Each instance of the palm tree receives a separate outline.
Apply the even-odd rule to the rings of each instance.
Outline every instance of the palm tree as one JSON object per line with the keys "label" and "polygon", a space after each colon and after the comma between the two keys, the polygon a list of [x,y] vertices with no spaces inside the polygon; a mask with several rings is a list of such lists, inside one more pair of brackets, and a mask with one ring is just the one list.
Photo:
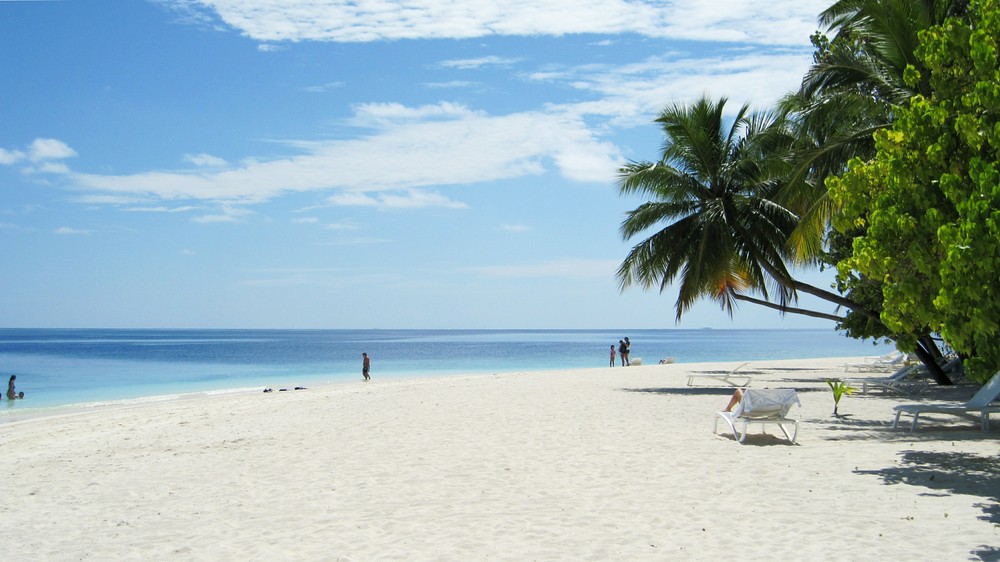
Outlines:
{"label": "palm tree", "polygon": [[[769,112],[751,113],[747,104],[741,107],[728,125],[724,113],[726,98],[714,102],[704,97],[688,107],[677,105],[666,108],[656,121],[662,126],[666,142],[659,162],[632,162],[620,169],[619,190],[622,195],[637,194],[652,199],[629,212],[620,229],[625,241],[656,227],[663,227],[632,248],[616,274],[623,290],[634,283],[648,289],[658,285],[662,292],[679,275],[679,294],[675,309],[678,319],[698,298],[711,297],[731,314],[736,301],[750,302],[779,310],[839,321],[840,316],[788,306],[800,291],[855,310],[859,306],[842,296],[795,280],[785,266],[787,237],[799,220],[796,214],[773,201],[789,171],[784,157],[793,139],[781,118]],[[746,294],[755,292],[763,296],[762,300]]]}

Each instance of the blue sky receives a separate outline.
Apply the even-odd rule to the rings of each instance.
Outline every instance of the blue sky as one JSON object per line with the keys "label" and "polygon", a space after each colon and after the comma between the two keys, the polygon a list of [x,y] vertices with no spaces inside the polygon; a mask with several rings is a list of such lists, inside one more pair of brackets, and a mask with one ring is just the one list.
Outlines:
{"label": "blue sky", "polygon": [[[541,328],[833,327],[826,321],[787,317],[746,305],[732,319],[711,302],[700,303],[675,324],[674,292],[620,291],[613,275],[630,247],[617,233],[625,212],[641,203],[617,195],[614,172],[626,160],[655,160],[663,139],[652,121],[663,107],[708,95],[765,108],[799,83],[812,54],[808,39],[827,0],[692,0],[334,1],[296,0],[0,1],[0,261],[0,325],[10,327]],[[826,285],[829,277],[805,271],[802,278]]]}

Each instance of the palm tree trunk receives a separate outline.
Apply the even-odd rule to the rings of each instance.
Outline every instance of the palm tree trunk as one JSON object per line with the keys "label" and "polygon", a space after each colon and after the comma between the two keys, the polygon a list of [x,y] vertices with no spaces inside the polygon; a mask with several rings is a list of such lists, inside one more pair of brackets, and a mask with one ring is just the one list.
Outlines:
{"label": "palm tree trunk", "polygon": [[953,383],[949,377],[944,373],[937,359],[941,354],[933,340],[933,339],[926,335],[919,338],[914,352],[921,361],[926,367],[937,384],[942,385],[952,385]]}
{"label": "palm tree trunk", "polygon": [[761,260],[761,264],[765,271],[772,276],[773,279],[783,286],[790,288],[797,292],[805,293],[838,305],[863,315],[881,324],[881,319],[879,315],[860,304],[844,296],[814,286],[797,280],[789,276],[786,277],[783,273],[766,260]]}
{"label": "palm tree trunk", "polygon": [[831,314],[805,309],[790,307],[755,298],[740,294],[734,294],[734,299],[755,304],[776,310],[785,313],[790,313],[830,320],[837,322],[842,322],[844,318]]}

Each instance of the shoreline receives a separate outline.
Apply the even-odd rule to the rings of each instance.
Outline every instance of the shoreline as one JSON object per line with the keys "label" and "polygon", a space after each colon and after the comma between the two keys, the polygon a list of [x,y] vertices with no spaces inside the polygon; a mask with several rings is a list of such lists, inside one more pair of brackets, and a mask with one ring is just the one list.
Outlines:
{"label": "shoreline", "polygon": [[[301,391],[219,395],[190,400],[161,401],[0,426],[9,489],[0,513],[11,539],[0,543],[3,558],[63,560],[94,558],[425,560],[460,559],[610,560],[711,559],[734,555],[749,559],[996,559],[1000,554],[1000,464],[995,454],[1000,431],[983,434],[973,420],[931,417],[914,433],[891,430],[892,406],[910,399],[872,394],[847,396],[840,403],[841,418],[832,417],[833,400],[822,376],[842,376],[847,358],[750,362],[754,388],[796,388],[802,404],[791,413],[801,421],[797,445],[790,445],[770,428],[764,436],[756,425],[744,445],[711,430],[714,413],[724,407],[732,389],[686,385],[686,374],[727,371],[740,362],[654,365],[466,375],[326,385]],[[930,398],[957,398],[973,389],[934,389]]]}
{"label": "shoreline", "polygon": [[[265,385],[254,385],[201,390],[195,390],[157,394],[148,394],[104,400],[92,400],[35,407],[31,405],[30,396],[27,403],[18,401],[11,405],[6,399],[0,403],[0,425],[29,422],[36,420],[97,412],[107,409],[136,407],[144,404],[177,400],[197,400],[229,395],[262,393],[264,388],[275,388]],[[564,369],[553,369],[543,368],[506,371],[449,369],[446,374],[432,371],[405,372],[391,374],[387,377],[377,376],[375,382],[386,383],[415,380],[428,380],[498,375],[611,369],[611,367],[573,367]],[[307,379],[324,378],[322,383],[305,382],[310,389],[320,389],[330,386],[350,385],[363,382],[360,378],[322,377],[311,375]],[[824,361],[828,359],[845,362],[862,362],[866,357],[857,357],[785,359],[776,361]],[[704,362],[682,363],[685,368],[696,368],[700,365],[725,364],[734,367],[747,361]],[[659,367],[661,364],[643,364],[627,367],[617,366],[613,368]],[[288,385],[291,389],[300,385]]]}

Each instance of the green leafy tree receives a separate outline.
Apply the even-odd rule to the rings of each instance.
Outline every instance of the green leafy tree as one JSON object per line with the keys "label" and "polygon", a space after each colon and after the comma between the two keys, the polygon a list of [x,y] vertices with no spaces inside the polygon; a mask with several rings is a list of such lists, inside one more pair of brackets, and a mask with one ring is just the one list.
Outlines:
{"label": "green leafy tree", "polygon": [[917,94],[906,107],[898,108],[892,127],[875,133],[876,155],[870,163],[855,158],[842,178],[827,179],[830,194],[842,210],[835,224],[842,233],[861,228],[865,233],[854,240],[852,255],[838,265],[842,276],[853,270],[872,278],[884,280],[882,321],[898,334],[918,334],[927,330],[940,333],[955,350],[967,356],[966,371],[974,378],[984,380],[1000,367],[1000,206],[1000,171],[996,168],[1000,149],[1000,65],[997,46],[1000,29],[999,0],[973,0],[963,18],[952,17],[920,34],[921,43],[916,52],[924,71],[911,64],[905,72],[908,85],[927,84],[931,95]]}
{"label": "green leafy tree", "polygon": [[[832,35],[832,40],[819,33],[811,37],[817,53],[799,91],[783,100],[782,107],[793,115],[801,141],[795,151],[795,174],[807,178],[804,182],[791,182],[778,199],[783,202],[795,201],[790,205],[802,218],[789,240],[799,259],[817,259],[826,266],[836,264],[845,252],[849,253],[851,237],[864,231],[865,226],[856,226],[844,235],[831,234],[829,225],[838,208],[827,193],[823,178],[842,175],[851,158],[872,159],[875,154],[874,132],[891,126],[898,112],[916,94],[929,95],[931,86],[922,62],[916,55],[919,32],[966,10],[966,0],[838,0],[820,15],[820,22]],[[912,334],[901,335],[867,315],[848,310],[839,326],[853,337],[892,338],[901,349],[916,352],[940,384],[951,383],[938,366],[939,351],[927,326]],[[839,277],[837,290],[870,310],[882,310],[881,281],[854,270]],[[907,68],[914,69],[924,78],[908,81],[904,76]]]}

